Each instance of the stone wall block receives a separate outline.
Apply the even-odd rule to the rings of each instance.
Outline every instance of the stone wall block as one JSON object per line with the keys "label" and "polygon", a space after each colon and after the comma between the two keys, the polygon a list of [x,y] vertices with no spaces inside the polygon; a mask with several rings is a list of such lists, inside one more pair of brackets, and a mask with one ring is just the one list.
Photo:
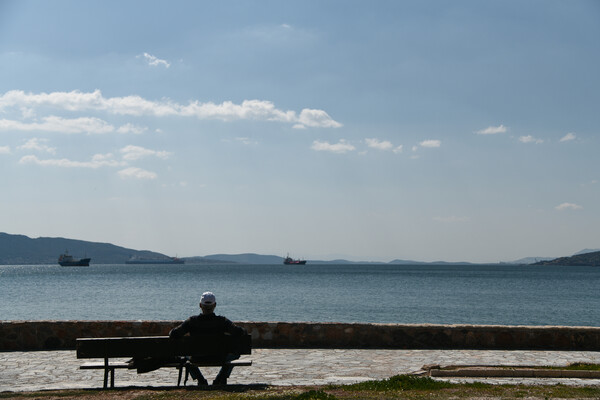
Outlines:
{"label": "stone wall block", "polygon": [[[543,327],[454,325],[414,325],[345,323],[274,322],[239,322],[251,334],[254,348],[375,348],[422,349],[527,349],[600,351],[600,327]],[[75,349],[75,339],[79,337],[160,336],[164,336],[181,321],[0,321],[0,351]]]}

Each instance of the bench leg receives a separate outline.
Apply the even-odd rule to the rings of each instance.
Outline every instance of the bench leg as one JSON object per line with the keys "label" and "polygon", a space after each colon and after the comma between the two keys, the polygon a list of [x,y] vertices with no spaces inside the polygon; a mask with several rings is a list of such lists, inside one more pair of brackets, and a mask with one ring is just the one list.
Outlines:
{"label": "bench leg", "polygon": [[105,368],[104,371],[103,388],[106,389],[107,389],[108,378],[108,374],[109,372],[108,368]]}
{"label": "bench leg", "polygon": [[108,358],[105,358],[104,361],[104,371],[103,388],[105,389],[107,388],[108,380],[109,367],[108,362]]}

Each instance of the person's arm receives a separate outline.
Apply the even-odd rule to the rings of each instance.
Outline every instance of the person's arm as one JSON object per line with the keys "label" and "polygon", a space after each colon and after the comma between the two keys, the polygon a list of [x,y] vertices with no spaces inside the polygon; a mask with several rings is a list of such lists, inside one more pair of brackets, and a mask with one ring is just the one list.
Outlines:
{"label": "person's arm", "polygon": [[246,330],[240,326],[236,326],[233,322],[226,318],[225,319],[225,331],[230,334],[234,336],[240,336],[244,334],[246,334]]}
{"label": "person's arm", "polygon": [[172,338],[180,338],[184,336],[185,334],[189,332],[189,328],[190,320],[188,319],[183,322],[183,323],[172,329],[169,333],[169,337]]}

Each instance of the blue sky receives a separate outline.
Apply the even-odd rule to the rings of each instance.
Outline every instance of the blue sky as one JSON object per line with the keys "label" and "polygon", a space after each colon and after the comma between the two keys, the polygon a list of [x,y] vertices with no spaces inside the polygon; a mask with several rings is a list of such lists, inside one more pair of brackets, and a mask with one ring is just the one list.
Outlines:
{"label": "blue sky", "polygon": [[557,257],[600,246],[600,172],[598,156],[600,128],[600,3],[596,1],[219,1],[121,1],[23,1],[0,1],[0,231],[34,237],[46,236],[98,241],[181,256],[252,252],[319,259],[386,260],[397,259],[496,262],[531,256]]}

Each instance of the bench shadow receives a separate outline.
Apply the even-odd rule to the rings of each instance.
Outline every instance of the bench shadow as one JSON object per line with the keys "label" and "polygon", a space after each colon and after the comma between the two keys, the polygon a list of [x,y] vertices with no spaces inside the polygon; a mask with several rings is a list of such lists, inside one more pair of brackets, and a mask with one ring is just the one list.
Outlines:
{"label": "bench shadow", "polygon": [[236,393],[240,393],[255,390],[265,390],[269,388],[270,384],[259,383],[254,384],[240,384],[218,385],[199,386],[195,385],[183,386],[125,386],[103,389],[86,389],[89,390],[99,390],[118,391],[139,390],[141,389],[151,391],[174,391],[178,390],[195,391],[220,391]]}

